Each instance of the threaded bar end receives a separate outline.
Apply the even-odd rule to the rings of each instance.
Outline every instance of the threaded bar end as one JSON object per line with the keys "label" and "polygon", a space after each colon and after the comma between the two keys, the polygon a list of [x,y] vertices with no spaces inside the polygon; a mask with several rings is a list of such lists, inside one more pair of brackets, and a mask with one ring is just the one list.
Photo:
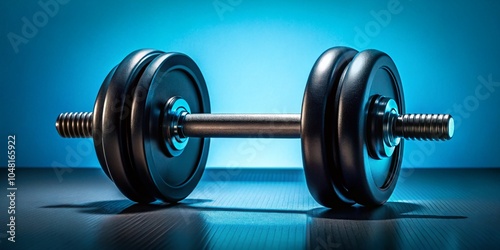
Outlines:
{"label": "threaded bar end", "polygon": [[396,120],[393,131],[395,136],[410,140],[427,140],[442,141],[452,139],[454,132],[454,121],[451,115],[447,114],[406,114],[404,115],[400,115]]}
{"label": "threaded bar end", "polygon": [[61,113],[58,117],[56,121],[56,129],[61,137],[68,138],[92,138],[92,122],[93,118],[92,116],[92,112],[69,112],[67,113]]}

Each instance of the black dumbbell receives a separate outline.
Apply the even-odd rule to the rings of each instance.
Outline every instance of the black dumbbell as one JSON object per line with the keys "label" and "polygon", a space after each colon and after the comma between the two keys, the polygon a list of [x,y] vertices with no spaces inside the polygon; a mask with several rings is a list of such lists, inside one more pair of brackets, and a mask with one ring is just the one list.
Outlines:
{"label": "black dumbbell", "polygon": [[366,50],[361,52],[345,47],[334,47],[323,53],[312,68],[305,91],[301,114],[210,114],[210,103],[206,84],[199,68],[191,58],[183,54],[144,49],[133,52],[110,72],[100,88],[92,113],[63,113],[57,118],[56,127],[61,137],[93,137],[97,155],[104,172],[113,180],[122,193],[135,202],[151,202],[159,199],[168,202],[176,202],[188,196],[199,182],[206,163],[210,137],[250,137],[259,135],[271,138],[301,138],[304,170],[309,190],[317,202],[327,207],[358,203],[365,205],[379,205],[387,201],[395,187],[402,161],[403,139],[432,140],[448,140],[454,135],[453,118],[449,115],[404,114],[405,105],[400,77],[395,64],[389,56],[377,50]]}

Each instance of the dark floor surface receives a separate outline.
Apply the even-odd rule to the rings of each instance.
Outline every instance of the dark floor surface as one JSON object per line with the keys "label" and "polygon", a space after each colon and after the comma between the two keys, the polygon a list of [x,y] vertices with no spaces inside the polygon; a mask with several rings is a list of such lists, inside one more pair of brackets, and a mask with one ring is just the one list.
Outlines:
{"label": "dark floor surface", "polygon": [[137,205],[124,198],[109,179],[98,169],[16,169],[16,242],[12,243],[7,240],[8,207],[6,170],[1,170],[5,180],[0,179],[0,249],[136,249],[140,248],[177,249],[344,249],[500,249],[500,169],[459,170],[455,169],[404,170],[394,193],[388,203],[376,209],[369,209],[361,207],[328,210],[317,204],[309,194],[301,170],[225,170],[209,169],[205,173],[202,181],[191,195],[179,205],[158,204],[148,205]]}

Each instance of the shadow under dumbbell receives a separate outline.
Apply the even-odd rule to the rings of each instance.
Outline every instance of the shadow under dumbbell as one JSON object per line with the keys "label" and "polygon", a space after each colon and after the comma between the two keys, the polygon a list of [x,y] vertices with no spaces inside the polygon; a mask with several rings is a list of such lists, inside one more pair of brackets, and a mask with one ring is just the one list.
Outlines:
{"label": "shadow under dumbbell", "polygon": [[[468,217],[462,216],[427,214],[428,210],[425,206],[406,202],[389,202],[379,207],[367,207],[357,206],[332,209],[316,208],[309,210],[296,210],[264,208],[232,207],[218,207],[210,205],[211,200],[197,199],[188,199],[176,204],[155,203],[151,204],[139,204],[126,200],[99,201],[81,204],[61,204],[42,207],[48,209],[76,209],[77,213],[100,216],[105,215],[97,227],[95,242],[99,247],[116,249],[125,248],[163,248],[182,249],[220,248],[244,243],[269,246],[276,244],[283,248],[293,248],[301,245],[311,249],[327,246],[341,247],[360,246],[361,248],[379,244],[390,249],[398,247],[401,239],[387,237],[404,231],[406,220],[423,219],[464,219]],[[288,235],[282,241],[281,234]],[[354,235],[364,240],[357,240]],[[336,232],[344,232],[337,236]]]}
{"label": "shadow under dumbbell", "polygon": [[320,208],[313,209],[308,212],[308,216],[315,218],[319,218],[337,220],[381,220],[406,219],[410,218],[427,219],[466,219],[466,216],[442,215],[433,215],[425,214],[425,206],[420,205],[418,204],[402,202],[388,202],[382,206],[376,207],[366,207],[362,206],[342,207],[334,209]]}
{"label": "shadow under dumbbell", "polygon": [[322,207],[309,210],[268,209],[258,208],[224,207],[200,206],[199,204],[210,202],[212,200],[204,199],[186,199],[181,202],[173,204],[165,203],[137,204],[129,200],[123,200],[101,201],[82,204],[65,204],[45,206],[42,208],[79,208],[81,213],[94,214],[127,214],[144,213],[174,208],[178,209],[205,212],[230,212],[253,213],[303,214],[309,217],[336,220],[387,220],[411,218],[428,219],[466,219],[466,216],[448,215],[435,215],[423,214],[425,207],[418,204],[403,202],[388,202],[382,206],[377,207],[351,206],[332,208],[326,208]]}
{"label": "shadow under dumbbell", "polygon": [[79,212],[89,214],[102,214],[106,215],[119,214],[125,214],[144,213],[167,209],[174,207],[181,207],[186,205],[200,203],[209,202],[212,200],[192,199],[186,199],[179,203],[159,203],[141,204],[133,202],[129,200],[120,200],[100,201],[81,204],[64,204],[44,206],[41,208],[71,208],[80,209]]}

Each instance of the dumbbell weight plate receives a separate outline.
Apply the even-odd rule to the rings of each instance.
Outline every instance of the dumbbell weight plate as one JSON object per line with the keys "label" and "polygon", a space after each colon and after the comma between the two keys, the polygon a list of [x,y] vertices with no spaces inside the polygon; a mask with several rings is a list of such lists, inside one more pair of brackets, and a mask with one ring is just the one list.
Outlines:
{"label": "dumbbell weight plate", "polygon": [[210,105],[208,91],[203,77],[200,70],[192,59],[183,54],[175,53],[166,53],[155,58],[144,71],[134,94],[132,109],[131,130],[131,146],[133,154],[133,159],[139,175],[146,188],[157,198],[169,202],[175,202],[183,199],[189,195],[198,183],[204,170],[208,154],[209,138],[190,138],[182,153],[175,157],[169,156],[165,141],[162,123],[165,105],[170,98],[178,96],[183,98],[189,105],[192,113],[210,113]]}
{"label": "dumbbell weight plate", "polygon": [[133,52],[126,57],[117,67],[109,82],[104,101],[104,105],[102,110],[101,127],[103,129],[102,136],[102,146],[109,173],[115,184],[125,196],[134,201],[147,203],[155,200],[154,196],[148,192],[137,176],[137,172],[131,158],[130,141],[130,113],[132,102],[132,95],[140,77],[146,67],[160,52],[146,49]]}
{"label": "dumbbell weight plate", "polygon": [[97,157],[101,167],[107,176],[111,179],[104,154],[104,150],[102,142],[103,129],[102,124],[102,117],[105,100],[107,90],[112,77],[116,70],[115,66],[108,74],[101,86],[98,93],[94,106],[92,126],[94,145]]}
{"label": "dumbbell weight plate", "polygon": [[402,86],[399,74],[395,65],[391,58],[382,52],[371,49],[358,53],[345,70],[341,80],[338,112],[339,118],[338,129],[339,141],[343,143],[339,148],[339,163],[342,168],[343,179],[351,197],[355,197],[356,202],[367,206],[384,204],[391,195],[395,187],[401,165],[403,153],[403,141],[396,147],[392,156],[384,159],[373,159],[368,152],[369,142],[367,136],[368,117],[371,98],[380,95],[391,98],[398,104],[400,114],[405,112],[405,106]]}
{"label": "dumbbell weight plate", "polygon": [[358,51],[344,47],[338,47],[327,50],[323,53],[316,62],[312,69],[307,83],[302,106],[301,125],[301,140],[304,169],[308,188],[315,200],[322,205],[328,207],[334,207],[354,203],[343,185],[341,169],[338,163],[337,158],[338,152],[337,148],[339,145],[337,137],[337,106],[336,99],[340,77],[344,69],[353,58]]}

